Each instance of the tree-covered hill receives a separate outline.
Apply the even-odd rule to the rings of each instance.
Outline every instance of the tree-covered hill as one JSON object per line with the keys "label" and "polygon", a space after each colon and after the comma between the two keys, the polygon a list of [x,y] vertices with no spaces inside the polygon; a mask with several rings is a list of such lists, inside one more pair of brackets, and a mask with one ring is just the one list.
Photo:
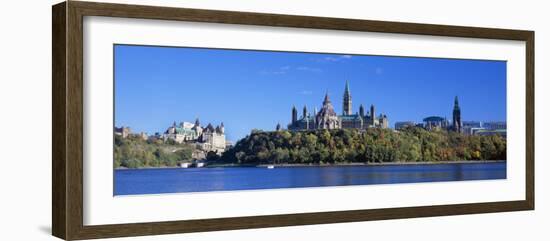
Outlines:
{"label": "tree-covered hill", "polygon": [[296,164],[357,163],[382,162],[422,162],[470,160],[506,160],[506,139],[500,136],[468,136],[458,133],[443,131],[429,131],[416,127],[412,127],[401,131],[374,128],[366,130],[356,130],[352,129],[301,131],[296,132],[288,131],[265,132],[255,131],[235,144],[235,146],[224,153],[220,161],[227,163],[252,164]]}
{"label": "tree-covered hill", "polygon": [[194,145],[188,144],[179,144],[170,140],[166,142],[159,140],[144,140],[136,136],[130,136],[127,138],[123,138],[120,136],[115,136],[114,151],[114,164],[116,169],[121,167],[128,168],[159,167],[176,167],[179,161],[188,161],[192,159],[192,153],[195,148]]}

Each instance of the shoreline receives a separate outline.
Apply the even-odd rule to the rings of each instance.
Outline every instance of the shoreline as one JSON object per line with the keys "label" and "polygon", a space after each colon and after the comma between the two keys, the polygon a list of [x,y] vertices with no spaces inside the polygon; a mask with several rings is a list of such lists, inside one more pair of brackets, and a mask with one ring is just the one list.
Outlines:
{"label": "shoreline", "polygon": [[[255,168],[253,167],[267,168],[268,166],[281,167],[335,167],[358,166],[382,166],[405,165],[426,165],[449,164],[471,164],[494,163],[506,163],[506,160],[473,160],[471,161],[463,160],[461,161],[443,161],[421,162],[389,162],[361,163],[350,163],[328,164],[260,164],[256,165],[252,164],[245,165],[231,164],[215,164],[209,165],[200,168],[216,168],[225,167],[229,168],[236,167],[246,167]],[[163,166],[161,167],[154,167],[132,168],[113,168],[116,170],[128,170],[151,169],[187,169],[176,166]],[[188,168],[191,169],[196,169],[194,168]]]}
{"label": "shoreline", "polygon": [[426,165],[449,164],[470,164],[493,163],[505,163],[507,160],[480,160],[468,161],[462,160],[464,161],[446,161],[424,162],[386,162],[364,163],[351,163],[329,164],[264,164],[256,165],[256,167],[265,167],[273,165],[275,167],[327,167],[350,166],[381,166],[404,165]]}

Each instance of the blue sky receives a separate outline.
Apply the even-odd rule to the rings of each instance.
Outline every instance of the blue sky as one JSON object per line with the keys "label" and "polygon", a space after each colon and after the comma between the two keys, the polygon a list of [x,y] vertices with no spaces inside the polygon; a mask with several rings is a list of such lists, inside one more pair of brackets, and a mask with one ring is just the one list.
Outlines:
{"label": "blue sky", "polygon": [[224,123],[228,139],[235,141],[245,136],[253,129],[273,130],[278,122],[284,127],[290,122],[292,105],[296,105],[300,116],[304,105],[312,112],[314,107],[320,109],[324,95],[328,92],[337,113],[342,113],[342,100],[345,82],[349,81],[353,104],[353,111],[357,112],[361,103],[367,108],[375,104],[377,114],[382,112],[388,116],[391,128],[398,121],[421,121],[424,117],[434,115],[452,118],[454,95],[459,97],[463,120],[492,121],[506,121],[506,61],[470,60],[330,54],[187,48],[115,45],[115,126],[128,126],[135,132],[143,131],[151,134],[164,131],[174,121],[193,121],[198,117],[203,125]]}

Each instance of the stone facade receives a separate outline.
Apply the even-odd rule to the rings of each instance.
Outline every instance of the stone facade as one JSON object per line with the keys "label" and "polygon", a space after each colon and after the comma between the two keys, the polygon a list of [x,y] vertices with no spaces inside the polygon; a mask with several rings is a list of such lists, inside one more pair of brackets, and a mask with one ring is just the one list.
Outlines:
{"label": "stone facade", "polygon": [[446,118],[438,116],[431,116],[423,119],[423,127],[427,130],[445,130],[449,128],[449,122]]}
{"label": "stone facade", "polygon": [[335,112],[331,102],[330,101],[328,94],[326,94],[323,102],[323,106],[319,112],[315,117],[313,125],[308,125],[309,129],[313,128],[322,129],[338,129],[342,128],[342,123],[341,119]]}
{"label": "stone facade", "polygon": [[207,152],[212,151],[220,154],[224,152],[226,148],[225,130],[223,122],[221,125],[215,127],[210,123],[205,127],[201,127],[198,118],[194,124],[189,122],[181,122],[178,126],[175,121],[172,126],[167,129],[163,135],[163,141],[172,140],[178,143],[188,142],[192,142],[196,143],[198,147],[202,150]]}
{"label": "stone facade", "polygon": [[199,141],[200,148],[205,151],[212,151],[218,153],[223,153],[226,147],[226,141],[224,131],[224,126],[222,122],[221,125],[215,128],[210,124],[205,128],[203,132]]}
{"label": "stone facade", "polygon": [[132,133],[130,128],[128,127],[124,127],[124,126],[119,128],[115,126],[114,129],[114,134],[123,138],[130,138],[128,137],[135,138],[141,138],[142,140],[146,140],[150,137],[144,132],[136,133]]}
{"label": "stone facade", "polygon": [[119,127],[114,127],[114,131],[115,135],[118,135],[122,137],[123,138],[127,138],[130,134],[131,132],[129,127],[123,127],[117,128]]}
{"label": "stone facade", "polygon": [[342,115],[338,115],[335,111],[328,94],[326,94],[320,111],[314,110],[313,114],[308,113],[306,107],[304,107],[302,115],[298,120],[296,108],[293,106],[292,113],[291,123],[287,126],[289,130],[303,130],[326,129],[364,129],[376,127],[377,128],[388,128],[388,120],[386,114],[375,115],[375,106],[371,104],[370,113],[365,113],[363,105],[360,105],[359,112],[355,114],[352,114],[352,98],[348,83],[346,82],[343,100],[343,107]]}
{"label": "stone facade", "polygon": [[173,125],[166,130],[163,137],[165,141],[169,139],[173,140],[178,143],[181,143],[191,141],[196,141],[202,134],[202,128],[198,122],[194,124],[187,122],[181,122],[178,126],[174,121]]}
{"label": "stone facade", "polygon": [[455,96],[453,112],[453,120],[452,129],[453,131],[461,133],[462,131],[462,127],[461,112],[458,100],[458,96]]}

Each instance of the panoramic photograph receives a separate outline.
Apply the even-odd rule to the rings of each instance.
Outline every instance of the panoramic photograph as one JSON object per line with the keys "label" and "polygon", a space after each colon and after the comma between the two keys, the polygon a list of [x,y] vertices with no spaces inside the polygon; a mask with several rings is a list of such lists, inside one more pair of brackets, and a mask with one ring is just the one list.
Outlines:
{"label": "panoramic photograph", "polygon": [[507,179],[506,105],[506,61],[363,55],[340,53],[316,53],[132,45],[116,44],[114,48],[114,96],[113,145],[114,196],[129,195],[323,187]]}

